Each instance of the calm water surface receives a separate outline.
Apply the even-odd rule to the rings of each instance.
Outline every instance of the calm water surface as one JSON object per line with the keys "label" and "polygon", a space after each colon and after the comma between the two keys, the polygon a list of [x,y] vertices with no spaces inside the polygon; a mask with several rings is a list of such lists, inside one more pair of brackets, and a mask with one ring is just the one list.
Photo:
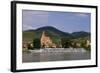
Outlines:
{"label": "calm water surface", "polygon": [[62,48],[58,49],[53,49],[48,48],[48,49],[34,50],[30,50],[30,53],[24,52],[22,54],[22,61],[25,62],[40,62],[53,61],[57,61],[72,60],[84,60],[92,58],[91,57],[91,53],[90,52],[85,50],[85,49],[82,48],[78,49],[69,49],[71,48],[67,49],[62,49],[64,48],[60,49]]}

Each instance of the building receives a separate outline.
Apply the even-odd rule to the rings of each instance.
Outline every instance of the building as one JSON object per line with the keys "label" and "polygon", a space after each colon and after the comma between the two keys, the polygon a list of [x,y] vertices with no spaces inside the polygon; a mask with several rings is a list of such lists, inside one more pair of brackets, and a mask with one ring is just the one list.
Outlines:
{"label": "building", "polygon": [[41,37],[41,47],[46,48],[56,48],[56,46],[53,42],[51,38],[48,36],[47,36],[45,31],[43,31]]}
{"label": "building", "polygon": [[86,45],[87,47],[91,45],[91,43],[88,39],[86,42]]}

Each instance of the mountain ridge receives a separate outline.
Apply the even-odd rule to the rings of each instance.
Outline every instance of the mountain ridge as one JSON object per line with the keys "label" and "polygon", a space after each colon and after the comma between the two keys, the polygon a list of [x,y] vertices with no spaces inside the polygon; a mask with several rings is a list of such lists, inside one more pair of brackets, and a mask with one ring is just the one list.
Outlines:
{"label": "mountain ridge", "polygon": [[54,31],[58,31],[64,34],[67,34],[65,33],[70,34],[74,36],[80,34],[85,34],[83,33],[90,34],[90,32],[82,31],[78,31],[70,33],[68,32],[64,32],[54,27],[50,26],[45,26],[43,27],[39,27],[41,28],[27,30],[23,31],[24,32],[28,32],[41,31],[45,31],[49,30]]}
{"label": "mountain ridge", "polygon": [[33,40],[33,38],[40,38],[42,34],[43,31],[45,31],[49,37],[50,37],[55,40],[58,40],[59,42],[59,39],[64,38],[79,38],[90,37],[90,33],[88,32],[82,31],[70,33],[61,31],[62,30],[58,30],[57,28],[49,26],[44,26],[46,27],[41,27],[34,30],[33,29],[25,31],[23,31],[23,37],[24,39],[28,39]]}

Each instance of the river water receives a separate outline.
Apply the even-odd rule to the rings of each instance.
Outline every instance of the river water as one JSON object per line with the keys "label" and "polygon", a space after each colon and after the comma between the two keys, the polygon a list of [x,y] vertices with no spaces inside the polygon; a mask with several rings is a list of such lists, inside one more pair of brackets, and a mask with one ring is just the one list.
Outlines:
{"label": "river water", "polygon": [[40,62],[55,61],[64,61],[67,60],[65,61],[70,60],[82,60],[91,59],[91,55],[90,51],[86,51],[85,49],[81,48],[74,49],[70,48],[65,49],[63,48],[58,48],[54,49],[46,48],[47,49],[34,50],[30,50],[30,52],[29,53],[25,52],[22,53],[22,61],[25,62]]}

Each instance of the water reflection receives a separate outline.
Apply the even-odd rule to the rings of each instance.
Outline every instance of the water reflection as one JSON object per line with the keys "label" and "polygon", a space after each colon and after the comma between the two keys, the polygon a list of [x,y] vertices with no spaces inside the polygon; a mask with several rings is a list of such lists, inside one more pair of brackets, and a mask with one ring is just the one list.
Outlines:
{"label": "water reflection", "polygon": [[28,53],[24,52],[22,56],[22,61],[25,62],[41,62],[52,61],[56,61],[71,60],[81,60],[90,59],[91,58],[91,54],[90,51],[86,51],[86,50],[82,48],[78,49],[80,48],[76,49],[72,49],[72,48],[67,49],[61,48],[63,49],[59,48],[61,49],[57,48],[59,49],[54,49],[46,48],[48,49],[34,50],[29,50],[32,52]]}

